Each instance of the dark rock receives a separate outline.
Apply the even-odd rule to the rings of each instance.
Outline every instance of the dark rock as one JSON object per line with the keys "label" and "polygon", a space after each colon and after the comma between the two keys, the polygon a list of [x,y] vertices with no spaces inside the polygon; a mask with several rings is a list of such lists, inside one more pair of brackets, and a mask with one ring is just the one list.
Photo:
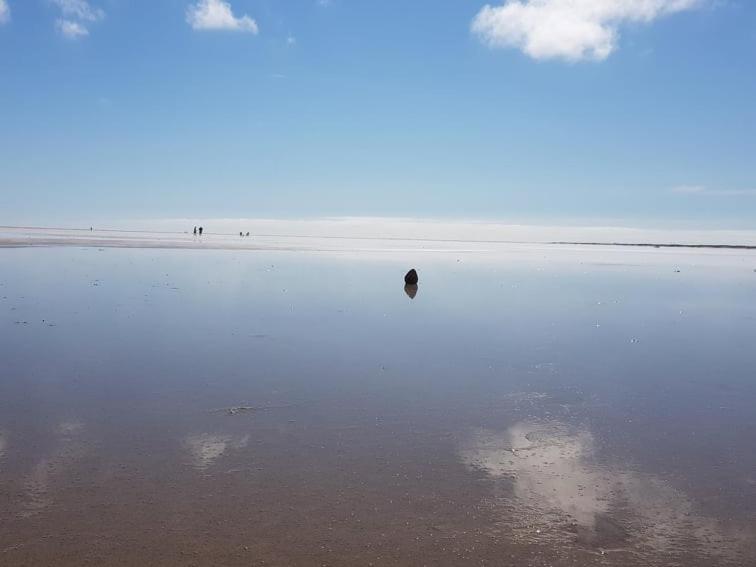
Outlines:
{"label": "dark rock", "polygon": [[404,278],[405,284],[410,285],[417,285],[418,281],[418,275],[415,269],[411,269],[405,276]]}

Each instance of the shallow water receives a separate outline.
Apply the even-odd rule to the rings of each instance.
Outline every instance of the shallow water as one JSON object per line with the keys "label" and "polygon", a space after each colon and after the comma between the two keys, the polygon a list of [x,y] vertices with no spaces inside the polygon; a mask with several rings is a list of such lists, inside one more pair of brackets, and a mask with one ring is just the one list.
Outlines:
{"label": "shallow water", "polygon": [[[504,245],[483,250],[336,252],[79,248],[17,248],[0,252],[0,565],[162,564],[287,565],[422,564],[696,566],[756,564],[756,379],[756,255],[750,253],[642,251]],[[414,300],[405,293],[402,277],[409,267],[419,268],[420,284]]]}

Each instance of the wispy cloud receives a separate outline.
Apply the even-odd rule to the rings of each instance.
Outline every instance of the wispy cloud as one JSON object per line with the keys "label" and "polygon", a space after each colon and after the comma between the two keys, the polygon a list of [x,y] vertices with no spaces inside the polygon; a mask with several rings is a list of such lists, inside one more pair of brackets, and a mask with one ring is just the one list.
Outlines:
{"label": "wispy cloud", "polygon": [[80,21],[93,22],[98,21],[104,18],[105,14],[102,9],[93,7],[89,4],[87,0],[52,0],[60,9],[64,17],[80,20]]}
{"label": "wispy cloud", "polygon": [[56,27],[63,36],[69,39],[77,39],[89,35],[89,24],[97,22],[105,18],[105,12],[100,8],[94,7],[86,0],[52,0],[53,3],[59,7],[62,17],[58,18],[56,22]]}
{"label": "wispy cloud", "polygon": [[650,23],[663,16],[694,9],[708,0],[505,0],[504,4],[497,6],[485,5],[473,20],[471,27],[473,33],[491,47],[515,48],[535,59],[561,59],[569,61],[592,60],[601,61],[607,58],[617,47],[620,26],[630,23]]}
{"label": "wispy cloud", "polygon": [[224,30],[246,32],[257,34],[259,30],[257,22],[246,14],[238,17],[234,15],[231,5],[223,0],[198,0],[197,2],[189,5],[187,9],[186,18],[187,23],[195,30]]}
{"label": "wispy cloud", "polygon": [[6,1],[7,0],[0,0],[0,24],[4,24],[10,20],[10,9]]}
{"label": "wispy cloud", "polygon": [[674,193],[684,195],[711,196],[729,197],[748,196],[756,196],[756,189],[725,189],[727,190],[710,189],[704,186],[692,185],[682,185],[670,189]]}
{"label": "wispy cloud", "polygon": [[80,23],[72,20],[58,19],[56,22],[56,27],[63,36],[69,39],[76,39],[90,35],[88,29]]}

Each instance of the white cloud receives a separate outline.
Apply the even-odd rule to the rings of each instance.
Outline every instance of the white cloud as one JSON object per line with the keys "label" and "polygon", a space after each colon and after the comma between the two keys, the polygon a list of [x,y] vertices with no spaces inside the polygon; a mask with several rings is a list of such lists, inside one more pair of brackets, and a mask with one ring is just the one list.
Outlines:
{"label": "white cloud", "polygon": [[225,30],[249,32],[255,34],[259,31],[256,21],[247,15],[236,17],[233,13],[231,5],[223,0],[198,0],[196,3],[192,4],[187,8],[186,19],[187,23],[195,30]]}
{"label": "white cloud", "polygon": [[485,5],[474,19],[471,26],[472,32],[491,47],[517,48],[534,59],[562,59],[570,61],[589,60],[604,60],[616,49],[621,25],[631,23],[649,23],[660,17],[695,8],[708,0],[505,0],[504,4],[499,6]]}
{"label": "white cloud", "polygon": [[86,0],[51,0],[60,9],[62,16],[56,22],[56,27],[61,34],[66,38],[74,40],[89,35],[88,25],[104,19],[106,13],[100,8],[94,7]]}
{"label": "white cloud", "polygon": [[81,22],[95,22],[104,18],[105,14],[103,10],[99,8],[94,8],[89,4],[87,0],[52,0],[60,9],[64,17],[73,20],[77,20]]}
{"label": "white cloud", "polygon": [[710,189],[704,186],[690,185],[683,185],[672,188],[671,191],[674,193],[686,195],[715,196],[733,197],[734,196],[756,196],[756,189],[736,189],[722,190]]}
{"label": "white cloud", "polygon": [[0,0],[0,24],[7,23],[10,19],[10,9],[6,1],[7,0]]}
{"label": "white cloud", "polygon": [[69,39],[77,39],[89,35],[89,32],[87,28],[78,22],[70,20],[58,19],[56,22],[56,27],[63,36]]}

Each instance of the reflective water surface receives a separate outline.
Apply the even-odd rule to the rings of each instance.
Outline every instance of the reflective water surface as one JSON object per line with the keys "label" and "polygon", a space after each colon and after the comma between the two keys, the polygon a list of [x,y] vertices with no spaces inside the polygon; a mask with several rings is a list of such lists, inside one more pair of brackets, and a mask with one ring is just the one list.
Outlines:
{"label": "reflective water surface", "polygon": [[[294,251],[175,250],[49,247],[0,249],[0,565],[164,564],[171,565],[628,565],[756,565],[756,255],[746,253],[601,250],[561,247],[524,247],[487,253],[464,250],[306,253]],[[421,274],[418,288],[406,290],[402,276],[413,266]]]}

